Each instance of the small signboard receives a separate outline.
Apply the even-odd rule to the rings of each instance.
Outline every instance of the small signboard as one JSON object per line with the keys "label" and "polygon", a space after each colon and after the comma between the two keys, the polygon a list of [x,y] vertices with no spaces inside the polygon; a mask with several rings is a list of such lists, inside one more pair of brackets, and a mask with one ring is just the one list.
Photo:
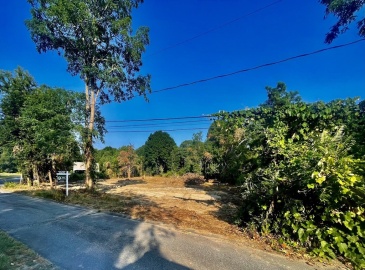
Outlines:
{"label": "small signboard", "polygon": [[57,181],[60,182],[66,182],[66,196],[68,196],[68,179],[69,175],[68,171],[61,171],[57,172]]}

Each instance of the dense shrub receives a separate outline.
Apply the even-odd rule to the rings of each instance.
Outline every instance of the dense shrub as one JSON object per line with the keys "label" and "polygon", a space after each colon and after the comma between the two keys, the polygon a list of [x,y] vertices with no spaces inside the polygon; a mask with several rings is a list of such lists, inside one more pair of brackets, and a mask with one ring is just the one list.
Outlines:
{"label": "dense shrub", "polygon": [[357,99],[336,100],[326,103],[322,102],[308,103],[303,102],[296,92],[287,92],[284,84],[279,82],[276,88],[267,87],[268,100],[257,108],[247,109],[230,113],[221,112],[216,115],[217,119],[209,131],[209,140],[212,146],[213,163],[218,164],[219,178],[224,181],[239,184],[243,190],[242,208],[240,213],[241,225],[256,228],[263,234],[272,233],[290,243],[304,246],[315,254],[324,257],[333,257],[340,256],[350,261],[359,269],[365,268],[365,215],[365,181],[364,177],[365,141],[365,101],[359,103]]}
{"label": "dense shrub", "polygon": [[241,213],[242,221],[245,225],[253,224],[263,233],[274,233],[288,240],[296,241],[317,255],[324,257],[330,257],[343,256],[353,263],[357,269],[365,269],[365,192],[364,163],[347,155],[353,143],[344,139],[342,128],[333,134],[326,131],[310,133],[304,140],[286,139],[275,129],[267,131],[267,139],[268,147],[275,157],[268,167],[259,169],[256,174],[252,174],[244,186],[243,196],[245,203]]}

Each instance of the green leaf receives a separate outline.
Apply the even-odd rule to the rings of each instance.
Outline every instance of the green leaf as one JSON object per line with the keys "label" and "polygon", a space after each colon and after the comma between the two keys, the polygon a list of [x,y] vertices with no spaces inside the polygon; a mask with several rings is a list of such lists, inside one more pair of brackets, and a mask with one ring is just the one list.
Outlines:
{"label": "green leaf", "polygon": [[314,189],[315,188],[315,184],[307,184],[307,187],[310,189]]}
{"label": "green leaf", "polygon": [[298,231],[298,236],[300,241],[303,243],[305,240],[303,237],[304,233],[304,229],[302,228],[301,227]]}
{"label": "green leaf", "polygon": [[321,248],[324,249],[327,247],[328,247],[328,243],[326,241],[322,240],[321,243]]}
{"label": "green leaf", "polygon": [[317,178],[316,181],[318,184],[322,184],[326,179],[326,177],[324,176]]}
{"label": "green leaf", "polygon": [[347,251],[348,247],[346,244],[347,243],[338,243],[337,245],[339,250],[341,254],[343,254]]}

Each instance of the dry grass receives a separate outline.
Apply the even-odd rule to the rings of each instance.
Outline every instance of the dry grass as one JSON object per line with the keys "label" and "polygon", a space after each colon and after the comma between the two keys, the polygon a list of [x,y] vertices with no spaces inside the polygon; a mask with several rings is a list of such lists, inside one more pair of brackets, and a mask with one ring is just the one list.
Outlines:
{"label": "dry grass", "polygon": [[10,237],[4,232],[0,231],[0,269],[10,269],[31,270],[35,269],[40,270],[44,269],[45,270],[58,269],[49,262],[39,256],[34,252],[28,248],[24,245]]}

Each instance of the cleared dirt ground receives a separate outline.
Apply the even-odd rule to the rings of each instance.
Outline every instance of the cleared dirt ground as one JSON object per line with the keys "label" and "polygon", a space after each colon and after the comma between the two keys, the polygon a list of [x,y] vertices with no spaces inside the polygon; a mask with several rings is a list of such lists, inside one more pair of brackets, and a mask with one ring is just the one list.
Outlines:
{"label": "cleared dirt ground", "polygon": [[217,185],[208,182],[199,184],[189,184],[186,182],[195,182],[185,178],[179,178],[147,177],[146,178],[120,179],[110,179],[99,183],[99,188],[104,192],[116,195],[121,195],[126,198],[129,205],[127,214],[134,218],[158,222],[162,222],[187,231],[192,230],[207,234],[215,234],[227,237],[234,237],[242,234],[237,227],[229,224],[234,221],[238,205],[234,203],[239,199],[233,187]]}

